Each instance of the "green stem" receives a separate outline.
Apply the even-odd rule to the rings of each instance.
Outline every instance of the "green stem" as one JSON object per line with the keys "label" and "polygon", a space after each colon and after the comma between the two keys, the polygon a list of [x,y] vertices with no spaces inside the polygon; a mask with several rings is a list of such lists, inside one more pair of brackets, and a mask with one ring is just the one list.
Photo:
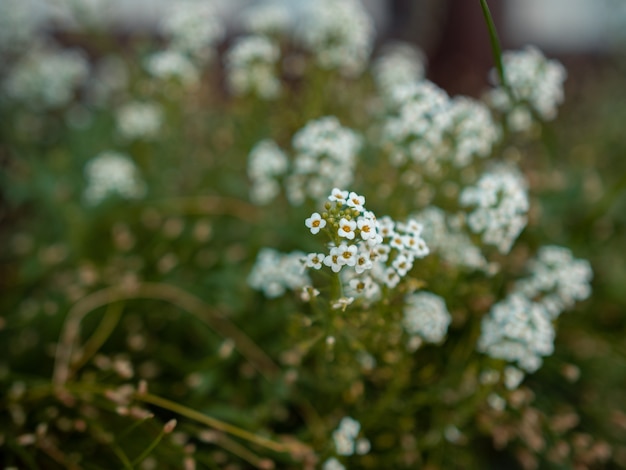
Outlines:
{"label": "green stem", "polygon": [[165,432],[162,428],[157,436],[150,444],[132,463],[133,466],[137,466],[143,462],[158,445],[162,439],[165,433]]}
{"label": "green stem", "polygon": [[508,91],[508,87],[507,85],[502,62],[502,55],[500,43],[495,25],[486,0],[480,0],[484,18],[488,29],[494,62],[497,70],[501,85],[503,87]]}

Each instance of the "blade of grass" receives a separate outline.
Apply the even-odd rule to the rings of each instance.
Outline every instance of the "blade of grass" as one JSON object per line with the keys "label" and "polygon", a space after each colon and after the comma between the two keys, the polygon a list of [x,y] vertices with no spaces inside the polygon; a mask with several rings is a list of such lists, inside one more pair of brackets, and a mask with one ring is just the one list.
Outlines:
{"label": "blade of grass", "polygon": [[508,93],[509,88],[506,82],[502,60],[502,54],[500,42],[494,22],[486,0],[480,0],[483,14],[488,29],[490,40],[493,58],[500,82],[502,87],[504,87]]}

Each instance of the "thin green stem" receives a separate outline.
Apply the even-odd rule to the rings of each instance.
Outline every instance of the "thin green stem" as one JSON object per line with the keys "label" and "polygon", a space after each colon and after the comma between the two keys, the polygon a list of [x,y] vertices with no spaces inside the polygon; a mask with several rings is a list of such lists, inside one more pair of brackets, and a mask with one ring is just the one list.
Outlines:
{"label": "thin green stem", "polygon": [[103,345],[114,330],[120,320],[123,309],[123,303],[118,303],[109,305],[103,319],[98,326],[96,330],[83,347],[81,356],[72,364],[72,373],[74,373],[86,364]]}
{"label": "thin green stem", "polygon": [[486,0],[480,0],[484,18],[488,29],[494,62],[500,80],[501,86],[505,88],[508,91],[502,60],[502,54],[501,47],[496,28]]}
{"label": "thin green stem", "polygon": [[143,462],[158,445],[162,439],[166,432],[162,429],[157,436],[140,455],[133,460],[132,465],[137,466]]}

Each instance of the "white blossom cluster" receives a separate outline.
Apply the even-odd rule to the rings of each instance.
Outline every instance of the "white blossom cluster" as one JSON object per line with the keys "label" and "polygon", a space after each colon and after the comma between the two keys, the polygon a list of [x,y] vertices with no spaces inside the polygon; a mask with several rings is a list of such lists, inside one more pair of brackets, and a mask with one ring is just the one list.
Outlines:
{"label": "white blossom cluster", "polygon": [[485,271],[489,269],[489,264],[478,247],[474,245],[468,235],[461,230],[459,217],[451,216],[441,209],[434,206],[430,206],[418,214],[416,218],[423,226],[422,236],[432,252],[436,252],[441,258],[454,266],[462,266],[472,269]]}
{"label": "white blossom cluster", "polygon": [[221,40],[225,32],[223,25],[213,1],[207,0],[179,0],[175,2],[171,2],[162,24],[163,31],[171,40],[169,47],[174,50],[178,51],[202,62],[210,60],[213,56],[216,43]]}
{"label": "white blossom cluster", "polygon": [[[37,31],[45,19],[39,14],[41,9],[37,9],[36,6],[32,0],[2,0],[0,3],[0,55],[4,53],[13,53],[27,47],[28,45],[36,35]],[[0,61],[0,69],[3,69],[5,64]]]}
{"label": "white blossom cluster", "polygon": [[195,64],[183,53],[177,50],[167,49],[166,50],[155,52],[148,57],[145,63],[145,70],[152,76],[160,80],[173,81],[178,82],[184,86],[191,86],[196,84],[199,80],[200,74]]}
{"label": "white blossom cluster", "polygon": [[570,250],[566,248],[557,246],[545,246],[539,249],[537,257],[529,262],[530,276],[517,282],[515,289],[523,295],[540,303],[553,319],[559,316],[562,311],[572,307],[576,301],[587,299],[591,293],[591,288],[590,284],[593,274],[589,261],[574,258]]}
{"label": "white blossom cluster", "polygon": [[262,205],[270,203],[280,193],[280,185],[277,178],[285,174],[288,168],[289,162],[287,156],[273,140],[269,139],[265,139],[256,144],[248,156],[248,175],[252,184],[250,191],[252,203]]}
{"label": "white blossom cluster", "polygon": [[342,126],[337,118],[333,116],[326,116],[309,122],[295,134],[292,140],[292,145],[296,153],[292,173],[287,180],[287,197],[291,204],[296,205],[302,204],[307,196],[315,200],[323,200],[333,187],[345,187],[350,185],[353,180],[357,153],[361,150],[362,140],[360,136],[352,130]]}
{"label": "white blossom cluster", "polygon": [[345,466],[338,461],[335,457],[331,457],[325,461],[322,467],[322,470],[346,470]]}
{"label": "white blossom cluster", "polygon": [[462,206],[468,207],[475,206],[474,210],[467,216],[467,223],[472,232],[481,234],[484,243],[496,246],[499,251],[504,254],[509,252],[513,243],[526,225],[529,203],[526,184],[521,174],[512,168],[501,166],[483,174],[475,186],[465,188],[460,195],[460,202]]}
{"label": "white blossom cluster", "polygon": [[501,86],[491,91],[490,99],[495,108],[507,114],[507,121],[512,130],[521,131],[526,130],[531,126],[533,119],[533,114],[543,120],[551,120],[556,117],[558,105],[562,103],[564,98],[563,85],[567,74],[565,69],[558,61],[546,59],[537,48],[529,46],[522,50],[505,52],[502,56],[504,74],[508,91]]}
{"label": "white blossom cluster", "polygon": [[330,70],[338,69],[341,73],[347,76],[355,76],[361,73],[367,65],[375,37],[374,23],[359,0],[317,0],[308,4],[309,8],[304,14],[303,23],[299,30],[303,42],[314,54],[317,62],[322,68]]}
{"label": "white blossom cluster", "polygon": [[513,293],[504,300],[494,305],[488,315],[483,318],[480,337],[477,346],[478,350],[492,357],[512,362],[516,362],[519,367],[527,372],[534,372],[541,366],[543,357],[550,355],[554,349],[554,340],[555,332],[549,315],[542,305],[532,301],[522,294]]}
{"label": "white blossom cluster", "polygon": [[393,89],[391,95],[391,101],[398,111],[388,117],[384,124],[382,139],[389,153],[391,163],[397,166],[402,165],[410,161],[420,164],[423,171],[430,175],[435,175],[440,171],[441,163],[439,157],[443,140],[443,135],[450,122],[450,115],[447,111],[449,107],[449,98],[445,92],[430,81],[424,80],[398,86]]}
{"label": "white blossom cluster", "polygon": [[409,43],[403,42],[393,42],[385,47],[379,57],[377,57],[372,66],[372,73],[377,86],[385,98],[390,98],[394,89],[399,86],[406,85],[422,80],[425,75],[425,56],[421,50]]}
{"label": "white blossom cluster", "polygon": [[302,265],[301,260],[304,254],[300,252],[295,252],[287,254],[283,254],[271,248],[264,248],[259,252],[254,266],[248,278],[248,283],[253,289],[260,290],[269,298],[275,298],[281,296],[288,290],[297,290],[311,284],[310,278],[302,269]]}
{"label": "white blossom cluster", "polygon": [[125,139],[130,140],[143,139],[148,140],[156,137],[161,129],[163,121],[163,110],[158,104],[146,102],[131,102],[120,107],[116,114],[116,123],[119,134]]}
{"label": "white blossom cluster", "polygon": [[2,84],[3,91],[10,99],[21,102],[35,109],[56,109],[68,105],[73,98],[76,90],[85,80],[89,73],[89,65],[85,57],[77,50],[59,50],[49,45],[31,48],[14,66]]}
{"label": "white blossom cluster", "polygon": [[474,157],[486,158],[490,155],[493,147],[500,137],[500,129],[495,123],[488,108],[481,102],[465,97],[457,97],[451,100],[448,112],[450,116],[449,125],[445,130],[446,144],[443,151],[455,167],[462,168],[470,164]]}
{"label": "white blossom cluster", "polygon": [[83,195],[85,202],[90,205],[96,205],[109,196],[114,194],[125,199],[137,199],[143,197],[146,191],[146,186],[140,176],[137,168],[130,158],[116,152],[108,151],[100,154],[88,162],[85,167],[84,171],[87,182],[87,186]]}
{"label": "white blossom cluster", "polygon": [[350,417],[346,416],[340,422],[337,428],[332,434],[337,454],[343,456],[350,456],[355,454],[364,455],[368,453],[370,449],[370,443],[368,439],[364,438],[358,438],[361,427],[360,423],[356,420]]}
{"label": "white blossom cluster", "polygon": [[422,258],[430,252],[421,235],[422,226],[412,219],[405,223],[397,223],[386,216],[378,221],[373,213],[365,209],[365,198],[355,193],[335,188],[331,193],[324,214],[314,212],[304,223],[314,235],[323,230],[330,238],[329,253],[310,253],[304,260],[305,267],[312,269],[321,269],[323,265],[340,274],[348,299],[361,298],[366,302],[372,302],[380,297],[382,287],[395,288],[403,277],[409,273],[413,266],[415,259]]}
{"label": "white blossom cluster", "polygon": [[230,89],[235,95],[253,94],[264,99],[273,99],[279,95],[281,85],[277,75],[276,66],[280,56],[280,51],[277,45],[267,37],[259,35],[252,35],[239,38],[228,51],[225,59],[227,81]]}
{"label": "white blossom cluster", "polygon": [[418,292],[406,296],[403,311],[403,326],[409,335],[416,336],[429,343],[439,343],[444,339],[451,321],[451,317],[447,309],[444,299],[430,292]]}
{"label": "white blossom cluster", "polygon": [[289,32],[293,26],[293,17],[284,0],[282,1],[262,2],[252,5],[243,12],[242,19],[242,24],[246,30],[256,34],[272,36]]}

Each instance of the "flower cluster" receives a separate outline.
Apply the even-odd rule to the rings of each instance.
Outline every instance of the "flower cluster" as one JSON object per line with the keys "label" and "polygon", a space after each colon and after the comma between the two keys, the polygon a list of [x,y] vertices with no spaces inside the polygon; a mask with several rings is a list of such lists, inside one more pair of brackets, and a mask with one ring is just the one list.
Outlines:
{"label": "flower cluster", "polygon": [[199,80],[200,73],[194,63],[184,54],[177,50],[168,49],[168,50],[159,51],[152,54],[148,57],[145,63],[145,68],[148,73],[159,80],[172,81],[178,82],[184,86],[191,86],[196,84]]}
{"label": "flower cluster", "polygon": [[509,252],[513,243],[526,225],[529,203],[526,184],[522,176],[514,169],[502,166],[497,167],[481,176],[476,186],[468,187],[463,190],[460,196],[460,204],[466,207],[475,206],[475,209],[467,216],[467,223],[472,232],[482,234],[482,239],[484,243],[496,246],[501,253],[505,254]]}
{"label": "flower cluster", "polygon": [[451,321],[451,317],[447,309],[444,299],[430,292],[416,292],[405,297],[405,305],[403,311],[403,326],[409,335],[418,337],[429,343],[440,343],[444,338],[447,332],[448,327]]}
{"label": "flower cluster", "polygon": [[272,36],[287,32],[292,28],[293,18],[285,3],[273,2],[262,2],[251,6],[244,11],[241,20],[245,29],[253,33]]}
{"label": "flower cluster", "polygon": [[311,284],[309,277],[302,269],[301,260],[304,254],[300,252],[295,252],[288,254],[283,254],[271,248],[264,248],[259,253],[255,264],[248,278],[248,283],[253,289],[262,290],[265,295],[270,298],[275,298],[281,296],[288,290],[294,291]]}
{"label": "flower cluster", "polygon": [[21,102],[34,109],[55,109],[65,106],[70,103],[78,86],[84,82],[89,72],[89,65],[82,53],[75,50],[59,50],[51,46],[43,46],[30,49],[12,69],[2,85],[2,89],[10,99]]}
{"label": "flower cluster", "polygon": [[558,105],[562,103],[564,97],[563,90],[563,84],[566,78],[566,70],[558,61],[546,59],[540,51],[534,47],[530,46],[523,50],[504,52],[502,59],[507,89],[501,86],[491,91],[490,98],[494,107],[507,115],[508,124],[512,130],[522,131],[528,129],[532,123],[534,115],[543,120],[551,120],[556,117]]}
{"label": "flower cluster", "polygon": [[264,99],[274,99],[280,94],[280,82],[276,76],[276,64],[280,55],[279,48],[267,37],[259,35],[253,35],[240,38],[231,46],[226,57],[226,74],[229,87],[235,95],[255,94]]}
{"label": "flower cluster", "polygon": [[362,145],[361,137],[353,131],[341,125],[338,119],[333,116],[327,116],[308,122],[305,127],[298,131],[293,137],[292,144],[296,154],[292,173],[287,180],[287,197],[293,205],[301,205],[307,196],[315,200],[323,199],[332,188],[349,186],[353,181],[356,156]]}
{"label": "flower cluster", "polygon": [[309,253],[304,261],[306,268],[321,269],[323,265],[329,267],[333,272],[341,274],[341,279],[349,299],[362,298],[367,304],[379,299],[383,286],[392,290],[412,270],[415,259],[422,258],[430,252],[421,236],[422,226],[415,219],[410,219],[405,223],[397,223],[387,216],[378,220],[372,212],[365,209],[365,198],[355,193],[334,188],[329,197],[329,202],[325,204],[326,211],[321,214],[315,212],[304,223],[314,235],[323,230],[330,238],[329,253]]}
{"label": "flower cluster", "polygon": [[481,102],[465,97],[458,97],[451,100],[448,112],[450,116],[448,127],[445,129],[446,145],[443,150],[444,158],[451,161],[455,167],[462,168],[470,164],[474,157],[484,158],[490,155],[494,145],[500,137],[500,131],[494,122],[489,109]]}
{"label": "flower cluster", "polygon": [[481,334],[476,348],[492,357],[512,362],[517,362],[518,366],[528,372],[534,372],[542,365],[542,357],[552,354],[554,347],[554,340],[555,332],[549,316],[545,309],[541,304],[533,302],[520,293],[513,293],[504,300],[494,305],[488,315],[483,318],[481,329]]}
{"label": "flower cluster", "polygon": [[340,422],[337,428],[332,434],[333,440],[337,454],[343,456],[350,456],[356,453],[360,455],[364,455],[368,453],[370,449],[370,441],[364,437],[357,439],[361,428],[360,422],[350,417],[346,416]]}
{"label": "flower cluster", "polygon": [[422,169],[429,175],[435,175],[439,173],[440,167],[439,155],[443,139],[443,134],[449,123],[451,117],[447,111],[449,106],[449,98],[444,91],[431,82],[425,80],[401,85],[394,88],[391,93],[391,101],[397,111],[386,119],[383,129],[383,142],[389,153],[391,163],[399,167],[409,161],[420,164]]}
{"label": "flower cluster", "polygon": [[373,21],[368,14],[359,0],[319,0],[309,3],[309,9],[305,12],[301,33],[303,43],[313,52],[319,65],[325,69],[337,69],[342,73],[348,76],[354,76],[360,74],[366,66],[373,46],[375,33]]}
{"label": "flower cluster", "polygon": [[287,157],[274,141],[266,139],[255,145],[248,157],[248,175],[252,184],[250,191],[252,202],[260,205],[269,203],[277,196],[280,191],[280,185],[276,178],[282,175],[287,171],[289,163]]}
{"label": "flower cluster", "polygon": [[545,309],[552,319],[558,317],[562,311],[572,307],[575,302],[588,298],[591,293],[591,288],[590,284],[593,274],[591,267],[588,261],[574,258],[570,250],[564,247],[552,246],[545,246],[539,249],[537,257],[529,262],[531,276],[517,282],[515,289],[528,298],[538,301]]}
{"label": "flower cluster", "polygon": [[225,32],[213,2],[196,0],[180,0],[170,4],[168,11],[163,21],[162,27],[167,36],[171,39],[170,48],[189,55],[189,56],[202,62],[209,60],[213,57],[215,44],[222,38]]}
{"label": "flower cluster", "polygon": [[152,139],[158,135],[163,121],[163,113],[161,107],[155,103],[143,102],[132,102],[126,104],[119,109],[117,113],[117,125],[118,131],[122,137],[128,140],[143,139]]}
{"label": "flower cluster", "polygon": [[419,213],[416,218],[424,227],[422,234],[423,238],[432,252],[436,252],[441,258],[454,266],[461,266],[472,269],[485,271],[489,269],[490,265],[478,247],[474,245],[468,235],[461,230],[462,220],[457,216],[451,216],[438,207],[430,206]]}
{"label": "flower cluster", "polygon": [[379,57],[374,62],[372,68],[373,77],[379,89],[385,98],[390,98],[393,90],[399,86],[405,85],[422,80],[425,75],[425,57],[422,51],[418,49],[410,43],[400,42],[395,42],[386,46]]}
{"label": "flower cluster", "polygon": [[85,167],[85,176],[87,180],[87,186],[84,192],[84,198],[87,204],[92,205],[97,205],[108,196],[115,194],[124,199],[137,199],[143,197],[146,191],[145,183],[141,179],[138,170],[130,158],[126,156],[112,151],[108,151],[100,154],[88,162]]}

